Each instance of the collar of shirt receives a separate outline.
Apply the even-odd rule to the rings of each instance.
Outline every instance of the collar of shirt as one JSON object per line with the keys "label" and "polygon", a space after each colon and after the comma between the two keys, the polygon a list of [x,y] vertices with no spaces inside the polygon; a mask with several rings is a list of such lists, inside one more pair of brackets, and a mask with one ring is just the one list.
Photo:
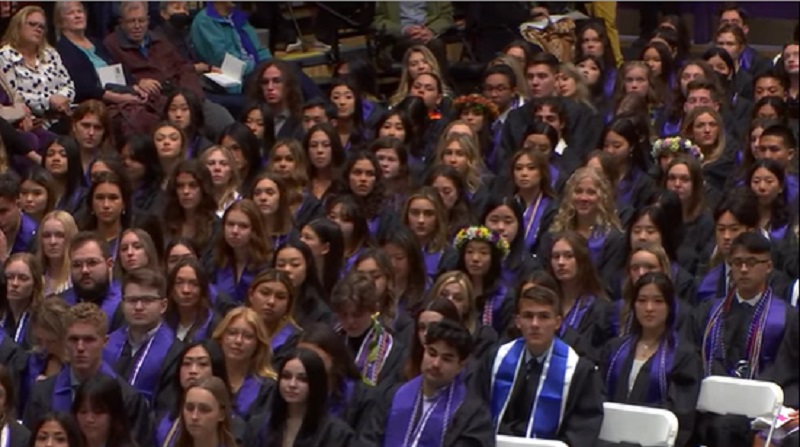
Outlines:
{"label": "collar of shirt", "polygon": [[736,298],[738,303],[740,304],[745,303],[751,306],[751,307],[755,307],[763,296],[764,292],[759,293],[759,294],[752,298],[747,300],[742,298],[737,291],[736,294]]}
{"label": "collar of shirt", "polygon": [[[546,360],[552,349],[553,343],[552,345],[552,341],[550,345],[544,352],[544,353],[538,356],[535,356],[536,359],[539,364],[543,364],[545,360]],[[525,353],[524,361],[526,365],[530,359],[534,357],[534,355],[526,348]]]}
{"label": "collar of shirt", "polygon": [[142,340],[140,343],[136,343],[133,339],[132,341],[129,330],[130,329],[126,330],[127,339],[131,346],[132,351],[136,351],[149,341],[156,333],[160,328],[162,324],[158,324],[156,327],[147,332],[146,336]]}

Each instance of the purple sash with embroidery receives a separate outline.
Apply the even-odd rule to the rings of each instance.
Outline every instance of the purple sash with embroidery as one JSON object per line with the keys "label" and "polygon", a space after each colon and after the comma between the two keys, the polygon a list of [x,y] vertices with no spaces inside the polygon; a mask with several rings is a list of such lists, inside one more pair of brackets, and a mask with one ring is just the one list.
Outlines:
{"label": "purple sash with embroidery", "polygon": [[[768,288],[758,303],[748,328],[746,347],[747,359],[725,359],[726,353],[724,343],[724,325],[731,300],[735,300],[735,296],[730,296],[726,299],[719,299],[711,308],[707,322],[702,347],[704,364],[707,376],[712,373],[712,367],[715,360],[726,366],[732,361],[747,360],[751,365],[749,378],[755,377],[769,365],[773,362],[784,333],[785,326],[786,304],[782,299],[774,299],[771,289]],[[736,376],[736,371],[728,369],[727,374],[731,376]],[[752,357],[757,352],[757,358]]]}
{"label": "purple sash with embroidery", "polygon": [[255,375],[251,374],[245,379],[235,397],[234,408],[236,414],[246,420],[249,416],[249,410],[258,396],[263,380]]}
{"label": "purple sash with embroidery", "polygon": [[[647,405],[660,405],[666,402],[668,387],[667,378],[673,366],[675,351],[674,347],[677,336],[674,332],[663,337],[657,350],[649,360],[650,365],[648,386],[645,400]],[[620,377],[629,376],[629,371],[623,371],[624,366],[628,364],[628,360],[631,356],[631,348],[636,346],[637,338],[629,335],[611,357],[610,363],[606,375],[606,388],[608,398],[613,401]],[[629,389],[633,389],[633,385],[629,383]]]}
{"label": "purple sash with embroidery", "polygon": [[426,271],[429,277],[435,277],[438,272],[438,267],[441,259],[443,255],[443,251],[436,252],[430,253],[423,249],[423,254]]}
{"label": "purple sash with embroidery", "polygon": [[270,344],[273,352],[285,344],[289,337],[294,334],[297,330],[292,324],[286,323],[281,329],[281,330],[274,334],[270,341]]}
{"label": "purple sash with embroidery", "polygon": [[[541,221],[544,212],[549,206],[552,201],[552,199],[543,196],[539,201],[538,207],[535,202],[526,207],[523,216],[523,223],[526,251],[530,251],[532,247],[536,244],[538,238]],[[551,164],[551,169],[556,169]]]}
{"label": "purple sash with embroidery", "polygon": [[427,412],[423,411],[422,398],[422,377],[418,376],[400,387],[393,398],[392,405],[386,423],[386,430],[383,445],[397,447],[410,447],[415,446],[426,447],[441,446],[449,425],[466,395],[466,388],[460,373],[450,385],[439,391]]}

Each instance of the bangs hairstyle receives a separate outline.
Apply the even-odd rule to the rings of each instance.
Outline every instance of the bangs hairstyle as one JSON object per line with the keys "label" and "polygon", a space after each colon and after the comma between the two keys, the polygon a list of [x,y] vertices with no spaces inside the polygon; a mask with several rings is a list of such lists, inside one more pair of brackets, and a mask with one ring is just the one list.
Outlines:
{"label": "bangs hairstyle", "polygon": [[[557,194],[551,185],[552,181],[550,170],[550,161],[548,156],[536,149],[523,147],[515,152],[511,160],[509,167],[509,177],[514,180],[514,175],[516,171],[516,165],[523,156],[529,157],[531,163],[538,169],[540,177],[539,189],[544,197],[552,198],[556,198]],[[512,193],[516,194],[518,190],[517,184],[513,184],[513,189]],[[548,128],[553,130],[553,127],[545,123],[539,122]]]}
{"label": "bangs hairstyle", "polygon": [[254,374],[265,379],[277,379],[277,375],[272,366],[273,353],[271,347],[268,332],[262,319],[257,312],[247,307],[242,306],[230,310],[223,318],[214,330],[211,338],[222,347],[222,339],[227,336],[228,328],[232,325],[235,320],[240,319],[250,326],[251,330],[255,333],[257,341],[256,345],[256,349],[250,362],[248,373]]}
{"label": "bangs hairstyle", "polygon": [[551,307],[553,310],[555,315],[560,317],[563,313],[561,299],[558,293],[546,287],[533,287],[524,291],[516,300],[515,312],[518,316],[521,309],[521,304],[524,300]]}
{"label": "bangs hairstyle", "polygon": [[190,121],[186,131],[189,137],[192,137],[201,134],[206,125],[202,102],[195,93],[188,89],[184,88],[178,88],[169,95],[166,100],[162,115],[164,119],[168,119],[168,114],[178,96],[183,97],[189,111]]}
{"label": "bangs hairstyle", "polygon": [[646,286],[651,284],[656,286],[666,302],[669,312],[666,323],[666,332],[664,335],[671,346],[675,346],[677,342],[677,335],[675,332],[677,324],[677,299],[675,289],[672,281],[669,276],[661,272],[651,272],[644,275],[636,282],[632,295],[633,299],[626,303],[629,314],[634,316],[631,320],[631,333],[637,335],[641,335],[642,329],[641,324],[635,316],[635,311],[636,301],[641,290]]}
{"label": "bangs hairstyle", "polygon": [[392,231],[384,232],[378,244],[385,250],[388,245],[393,245],[402,251],[405,257],[408,268],[408,272],[406,280],[406,288],[402,297],[397,298],[406,300],[402,303],[405,309],[411,313],[416,310],[422,301],[425,291],[427,280],[423,255],[420,247],[414,234],[406,226],[399,226]]}
{"label": "bangs hairstyle", "polygon": [[[334,209],[339,205],[339,218],[345,221],[353,224],[352,239],[348,247],[348,241],[344,239],[344,247],[345,251],[344,256],[350,256],[360,248],[371,244],[371,236],[369,230],[368,223],[361,206],[354,196],[347,194],[330,197],[325,206],[326,215],[330,219]],[[348,248],[352,251],[347,253]]]}
{"label": "bangs hairstyle", "polygon": [[114,417],[126,413],[126,409],[121,386],[117,380],[104,374],[98,374],[87,379],[78,386],[71,410],[72,414],[76,416],[85,410],[89,410],[93,413],[109,415],[110,425],[106,446],[111,447],[126,447],[134,445],[131,429],[127,417]]}
{"label": "bangs hairstyle", "polygon": [[599,198],[597,215],[595,223],[603,231],[608,231],[612,229],[621,229],[620,221],[615,211],[614,196],[612,187],[608,180],[591,168],[585,167],[578,169],[567,181],[563,195],[564,199],[561,204],[550,228],[551,233],[575,229],[577,224],[577,215],[572,198],[579,182],[586,178],[591,179],[594,187],[597,189]]}

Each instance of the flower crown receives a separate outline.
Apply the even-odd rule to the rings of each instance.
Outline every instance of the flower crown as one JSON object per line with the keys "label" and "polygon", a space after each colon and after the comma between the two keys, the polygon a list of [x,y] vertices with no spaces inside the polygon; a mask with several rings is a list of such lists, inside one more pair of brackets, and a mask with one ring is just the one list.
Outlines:
{"label": "flower crown", "polygon": [[488,115],[488,118],[492,121],[496,120],[500,114],[496,105],[486,98],[478,94],[461,95],[453,101],[453,105],[459,113],[466,109],[477,109],[481,111],[481,113]]}
{"label": "flower crown", "polygon": [[658,139],[653,143],[651,155],[656,159],[665,152],[688,154],[702,162],[704,157],[699,147],[690,140],[686,138],[676,136],[662,139]]}
{"label": "flower crown", "polygon": [[456,249],[461,250],[468,242],[477,241],[483,241],[497,248],[501,252],[503,257],[507,256],[510,250],[509,244],[498,233],[491,230],[485,226],[469,226],[471,227],[462,228],[456,235],[454,243]]}

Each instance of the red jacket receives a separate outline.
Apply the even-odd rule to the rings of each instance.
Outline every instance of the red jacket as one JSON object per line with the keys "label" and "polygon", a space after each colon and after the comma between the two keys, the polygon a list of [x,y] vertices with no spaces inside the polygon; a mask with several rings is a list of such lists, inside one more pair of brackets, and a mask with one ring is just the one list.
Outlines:
{"label": "red jacket", "polygon": [[[135,78],[135,83],[142,79],[155,79],[161,83],[163,94],[169,83],[176,88],[186,88],[196,94],[201,101],[205,98],[200,80],[191,61],[182,58],[177,49],[164,37],[157,33],[150,31],[147,35],[147,58],[142,53],[139,46],[128,39],[119,28],[105,38],[104,43],[115,63],[121,63]],[[163,99],[156,102],[163,105]]]}

